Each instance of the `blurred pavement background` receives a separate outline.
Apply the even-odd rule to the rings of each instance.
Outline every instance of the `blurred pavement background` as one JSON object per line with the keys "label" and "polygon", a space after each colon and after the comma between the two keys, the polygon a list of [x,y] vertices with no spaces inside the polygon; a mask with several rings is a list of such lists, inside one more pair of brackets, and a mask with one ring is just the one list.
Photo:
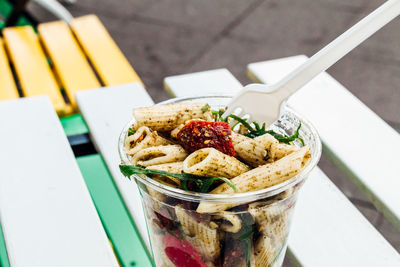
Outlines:
{"label": "blurred pavement background", "polygon": [[[211,69],[227,67],[244,85],[251,81],[246,75],[246,67],[248,63],[301,54],[312,55],[329,42],[385,1],[381,0],[295,0],[121,0],[115,1],[105,0],[77,0],[76,4],[66,6],[74,16],[93,13],[98,15],[110,33],[143,80],[152,97],[157,101],[165,100],[169,97],[163,89],[163,78],[167,76]],[[400,18],[388,25],[327,71],[395,129],[400,132]],[[319,165],[360,210],[391,243],[400,252],[400,234],[383,217],[324,156]],[[55,20],[53,16],[31,2],[27,7],[40,22]],[[356,120],[358,114],[348,114]],[[332,124],[332,131],[338,130]]]}

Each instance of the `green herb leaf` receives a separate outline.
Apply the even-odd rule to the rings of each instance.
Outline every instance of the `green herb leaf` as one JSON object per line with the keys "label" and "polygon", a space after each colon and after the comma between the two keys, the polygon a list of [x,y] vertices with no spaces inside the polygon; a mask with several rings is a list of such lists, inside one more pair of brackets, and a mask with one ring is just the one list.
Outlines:
{"label": "green herb leaf", "polygon": [[221,177],[206,177],[198,176],[186,173],[181,173],[179,174],[163,171],[146,169],[144,166],[136,165],[137,166],[131,165],[124,165],[119,165],[121,173],[125,176],[129,178],[134,174],[148,174],[162,176],[167,176],[177,178],[181,180],[182,188],[187,191],[189,191],[187,185],[187,181],[193,181],[196,185],[199,190],[198,192],[207,193],[209,188],[215,180],[220,180],[226,183],[236,192],[238,191],[235,185],[228,179]]}
{"label": "green herb leaf", "polygon": [[201,109],[202,113],[205,113],[211,109],[209,108],[211,108],[209,104],[208,103],[204,105]]}
{"label": "green herb leaf", "polygon": [[214,181],[219,180],[220,180],[226,183],[236,192],[238,192],[237,188],[236,187],[229,179],[221,177],[209,177],[205,178],[202,178],[202,184],[200,187],[199,193],[200,192],[205,193],[209,191],[210,186],[212,185]]}
{"label": "green herb leaf", "polygon": [[219,121],[223,122],[227,122],[227,118],[225,119],[224,120],[222,116],[225,112],[225,109],[221,109],[217,111],[211,111],[213,116],[214,116],[214,121],[218,122]]}
{"label": "green herb leaf", "polygon": [[250,132],[255,131],[257,130],[255,129],[249,125],[246,121],[246,119],[241,118],[238,116],[233,114],[229,114],[231,115],[228,115],[228,117],[232,118],[244,125]]}
{"label": "green herb leaf", "polygon": [[249,226],[245,226],[242,231],[243,232],[238,238],[238,240],[244,241],[244,243],[246,251],[245,250],[246,263],[248,267],[250,266],[251,251],[252,239],[254,231],[254,229],[253,225],[247,225]]}
{"label": "green herb leaf", "polygon": [[252,226],[248,226],[244,229],[244,233],[237,238],[240,240],[244,240],[250,238],[254,231],[254,230]]}
{"label": "green herb leaf", "polygon": [[301,122],[295,132],[292,136],[284,136],[275,132],[272,130],[265,130],[266,126],[263,122],[262,127],[260,127],[259,123],[255,121],[253,123],[255,127],[254,129],[248,122],[247,124],[247,119],[244,119],[233,114],[231,114],[227,116],[234,119],[238,122],[232,127],[232,129],[239,123],[243,124],[249,131],[250,132],[244,135],[251,138],[254,138],[263,135],[267,133],[270,134],[280,142],[288,144],[293,141],[297,139],[300,141],[303,146],[304,146],[304,142],[302,138],[299,137],[299,131],[301,127]]}
{"label": "green herb leaf", "polygon": [[133,135],[136,131],[131,128],[129,128],[128,131],[128,136],[129,136]]}

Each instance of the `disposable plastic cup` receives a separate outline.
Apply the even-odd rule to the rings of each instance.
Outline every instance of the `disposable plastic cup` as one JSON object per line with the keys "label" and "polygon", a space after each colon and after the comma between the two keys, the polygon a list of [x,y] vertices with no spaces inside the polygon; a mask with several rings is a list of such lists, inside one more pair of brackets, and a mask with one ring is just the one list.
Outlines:
{"label": "disposable plastic cup", "polygon": [[[299,135],[310,148],[311,152],[311,159],[301,172],[283,183],[261,190],[243,193],[227,194],[210,194],[190,192],[164,185],[144,175],[135,175],[131,177],[138,185],[146,218],[148,232],[150,239],[153,258],[156,266],[200,267],[211,266],[243,267],[248,266],[266,267],[281,266],[284,258],[291,221],[299,191],[311,171],[315,167],[319,160],[321,152],[321,142],[315,129],[306,119],[288,107],[282,109],[282,115],[270,128],[279,133],[291,136],[301,122],[301,127]],[[226,106],[231,96],[205,96],[203,97],[172,99],[159,104],[190,102],[204,102],[209,104],[214,111]],[[222,212],[197,213],[196,209],[200,202],[235,204],[233,208]],[[129,165],[129,159],[124,150],[124,143],[129,127],[135,122],[134,118],[123,130],[120,137],[119,148],[122,162]]]}

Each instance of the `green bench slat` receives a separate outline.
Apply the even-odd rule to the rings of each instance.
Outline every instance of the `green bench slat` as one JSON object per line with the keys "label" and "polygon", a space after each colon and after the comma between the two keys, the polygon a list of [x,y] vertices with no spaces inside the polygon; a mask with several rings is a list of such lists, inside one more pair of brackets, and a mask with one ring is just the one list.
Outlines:
{"label": "green bench slat", "polygon": [[88,133],[89,132],[88,128],[81,115],[82,114],[75,114],[73,115],[61,118],[60,120],[63,127],[66,135],[69,136],[75,135]]}
{"label": "green bench slat", "polygon": [[10,266],[9,263],[6,249],[5,244],[1,227],[1,224],[0,227],[0,267],[8,267]]}
{"label": "green bench slat", "polygon": [[118,257],[122,266],[138,266],[143,267],[152,266],[151,262],[138,235],[137,231],[131,218],[128,214],[125,206],[123,203],[114,183],[102,158],[99,154],[78,157],[77,161],[90,193],[107,234],[114,247],[114,250]]}

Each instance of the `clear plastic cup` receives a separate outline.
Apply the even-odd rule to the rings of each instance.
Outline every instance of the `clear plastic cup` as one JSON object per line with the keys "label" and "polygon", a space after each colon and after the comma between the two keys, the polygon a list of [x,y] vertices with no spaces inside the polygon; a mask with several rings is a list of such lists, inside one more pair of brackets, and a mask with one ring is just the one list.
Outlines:
{"label": "clear plastic cup", "polygon": [[[141,194],[154,261],[157,267],[171,266],[188,267],[220,266],[235,267],[255,266],[260,267],[281,266],[287,247],[287,239],[293,213],[299,190],[309,173],[318,163],[321,153],[321,142],[315,129],[306,119],[289,108],[285,107],[280,118],[270,128],[281,134],[292,135],[301,121],[300,136],[311,148],[311,159],[301,172],[285,182],[262,190],[232,194],[209,194],[190,192],[164,185],[144,175],[133,175]],[[209,104],[213,110],[224,108],[231,98],[230,96],[206,96],[202,97],[172,99],[159,104],[187,102],[204,102]],[[235,207],[223,212],[197,213],[196,209],[199,203],[203,201],[213,203],[224,203],[235,204]],[[129,127],[136,121],[133,120],[126,125],[121,134],[119,144],[119,151],[123,163],[129,164],[129,159],[124,150],[124,143]]]}

